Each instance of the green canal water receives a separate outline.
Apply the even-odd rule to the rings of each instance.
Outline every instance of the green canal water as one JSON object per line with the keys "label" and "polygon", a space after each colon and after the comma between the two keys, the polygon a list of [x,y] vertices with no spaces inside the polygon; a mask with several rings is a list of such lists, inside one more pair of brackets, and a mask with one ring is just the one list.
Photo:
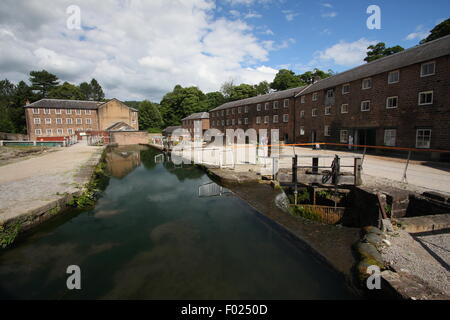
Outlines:
{"label": "green canal water", "polygon": [[[216,189],[206,185],[212,182],[204,172],[192,166],[176,167],[169,162],[154,163],[159,151],[142,147],[113,148],[107,155],[108,167],[112,176],[94,209],[68,212],[44,225],[31,234],[21,239],[11,248],[0,254],[0,299],[258,299],[348,299],[355,298],[338,275],[316,260],[314,256],[295,247],[279,233],[261,221],[250,206],[231,194],[212,195]],[[81,269],[81,290],[68,290],[66,286],[68,265],[78,265]]]}

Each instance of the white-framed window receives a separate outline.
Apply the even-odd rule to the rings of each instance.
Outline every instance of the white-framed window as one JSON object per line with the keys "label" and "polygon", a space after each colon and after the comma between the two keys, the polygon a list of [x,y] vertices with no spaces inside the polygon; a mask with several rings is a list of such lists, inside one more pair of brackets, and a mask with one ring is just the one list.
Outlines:
{"label": "white-framed window", "polygon": [[[85,110],[85,115],[91,115],[91,110]],[[133,113],[133,116],[135,116],[135,113]]]}
{"label": "white-framed window", "polygon": [[269,123],[269,116],[265,116],[264,119],[264,123],[267,124]]}
{"label": "white-framed window", "polygon": [[305,96],[301,96],[301,103],[304,104],[305,102]]}
{"label": "white-framed window", "polygon": [[212,120],[212,126],[215,126],[215,120]]}
{"label": "white-framed window", "polygon": [[430,61],[432,62],[427,62],[422,64],[421,67],[421,72],[420,76],[423,77],[430,76],[435,74],[435,65],[436,67],[435,61]]}
{"label": "white-framed window", "polygon": [[257,111],[261,111],[261,104],[257,104]]}
{"label": "white-framed window", "polygon": [[38,108],[33,108],[32,111],[33,114],[39,114],[40,113],[40,109]]}
{"label": "white-framed window", "polygon": [[52,129],[46,129],[46,135],[49,136],[53,135]]}
{"label": "white-framed window", "polygon": [[314,117],[318,116],[318,109],[317,108],[313,108],[312,111],[312,117]]}
{"label": "white-framed window", "polygon": [[433,91],[427,91],[425,92],[420,92],[419,95],[419,99],[418,104],[421,105],[429,105],[433,104]]}
{"label": "white-framed window", "polygon": [[51,122],[51,118],[45,118],[45,124],[51,124],[52,120]]}
{"label": "white-framed window", "polygon": [[273,104],[273,109],[278,109],[278,101],[274,101]]}
{"label": "white-framed window", "polygon": [[248,106],[246,106],[248,105],[244,106],[244,113],[248,113]]}
{"label": "white-framed window", "polygon": [[278,115],[273,115],[273,123],[278,123]]}
{"label": "white-framed window", "polygon": [[230,124],[230,119],[227,119],[226,121],[226,125],[229,126]]}
{"label": "white-framed window", "polygon": [[331,127],[329,125],[325,125],[324,128],[324,135],[327,136],[331,136]]}
{"label": "white-framed window", "polygon": [[289,99],[284,99],[284,103],[283,104],[284,108],[290,107],[289,106]]}
{"label": "white-framed window", "polygon": [[342,104],[341,107],[341,113],[344,114],[348,113],[348,104]]}
{"label": "white-framed window", "polygon": [[244,118],[244,124],[248,124],[248,118]]}
{"label": "white-framed window", "polygon": [[75,113],[76,111],[76,115],[81,115],[82,110],[80,109],[76,109]]}
{"label": "white-framed window", "polygon": [[371,101],[369,100],[365,100],[367,101],[362,101],[361,104],[361,111],[365,112],[370,111]]}
{"label": "white-framed window", "polygon": [[386,146],[395,147],[396,145],[396,129],[385,129],[384,132],[384,145]]}
{"label": "white-framed window", "polygon": [[300,135],[303,135],[301,136],[305,135],[305,130],[303,126],[301,126],[300,129]]}
{"label": "white-framed window", "polygon": [[62,110],[60,109],[55,109],[55,114],[62,114]]}
{"label": "white-framed window", "polygon": [[392,97],[388,97],[386,101],[386,107],[387,109],[396,108],[398,107],[398,97],[396,96]]}
{"label": "white-framed window", "polygon": [[400,74],[399,70],[395,70],[397,71],[393,71],[389,72],[388,77],[388,84],[392,84],[400,82],[399,81]]}
{"label": "white-framed window", "polygon": [[42,130],[40,129],[35,129],[35,135],[42,135]]}
{"label": "white-framed window", "polygon": [[72,118],[66,118],[66,124],[72,124],[73,122]]}
{"label": "white-framed window", "polygon": [[238,125],[242,125],[242,118],[238,118]]}
{"label": "white-framed window", "polygon": [[300,112],[300,118],[304,118],[305,116],[305,112],[306,111],[302,110]]}
{"label": "white-framed window", "polygon": [[334,96],[334,91],[333,89],[329,89],[328,91],[327,89],[327,98],[333,98]]}
{"label": "white-framed window", "polygon": [[235,124],[235,120],[234,117],[231,121],[232,126],[236,125]]}
{"label": "white-framed window", "polygon": [[350,84],[344,84],[342,87],[342,94],[344,95],[349,93],[350,91]]}
{"label": "white-framed window", "polygon": [[50,109],[48,108],[44,108],[44,114],[48,114],[47,115],[51,113]]}
{"label": "white-framed window", "polygon": [[229,115],[230,111],[228,108],[226,111],[226,115]]}
{"label": "white-framed window", "polygon": [[86,131],[92,131],[92,128],[87,128]]}
{"label": "white-framed window", "polygon": [[287,123],[289,120],[289,114],[283,114],[283,122]]}
{"label": "white-framed window", "polygon": [[261,122],[261,117],[259,116],[257,117],[256,118],[256,124],[260,124]]}
{"label": "white-framed window", "polygon": [[66,109],[66,114],[68,114],[68,115],[72,114],[72,109]]}
{"label": "white-framed window", "polygon": [[430,148],[431,144],[431,136],[432,130],[430,129],[417,129],[416,134],[416,148]]}
{"label": "white-framed window", "polygon": [[340,143],[348,143],[348,130],[340,130]]}
{"label": "white-framed window", "polygon": [[39,118],[34,118],[33,122],[34,120],[34,124],[39,124],[37,125],[41,124],[41,119]]}
{"label": "white-framed window", "polygon": [[68,134],[71,135],[74,133],[74,132],[72,128],[68,128],[67,131]]}
{"label": "white-framed window", "polygon": [[62,124],[63,123],[62,118],[56,118],[56,124]]}
{"label": "white-framed window", "polygon": [[224,110],[222,110],[221,113],[222,116],[224,116]]}
{"label": "white-framed window", "polygon": [[82,118],[76,118],[76,124],[82,124]]}
{"label": "white-framed window", "polygon": [[314,93],[313,93],[312,97],[312,101],[317,101],[318,99],[318,93],[316,92]]}
{"label": "white-framed window", "polygon": [[326,106],[325,109],[324,113],[326,114],[324,115],[331,115],[331,106]]}
{"label": "white-framed window", "polygon": [[238,112],[239,114],[242,113],[242,107],[238,107]]}
{"label": "white-framed window", "polygon": [[371,78],[367,78],[362,80],[362,89],[364,90],[372,88],[372,80]]}
{"label": "white-framed window", "polygon": [[264,106],[265,111],[266,110],[269,110],[269,104],[267,101]]}
{"label": "white-framed window", "polygon": [[59,128],[57,130],[57,135],[62,135],[63,133],[63,129]]}
{"label": "white-framed window", "polygon": [[225,120],[224,121],[223,119],[221,123],[223,127],[225,124]]}
{"label": "white-framed window", "polygon": [[[89,124],[88,125],[92,124],[92,119],[90,118],[86,118],[85,120],[85,124]],[[134,122],[137,120],[133,120]]]}

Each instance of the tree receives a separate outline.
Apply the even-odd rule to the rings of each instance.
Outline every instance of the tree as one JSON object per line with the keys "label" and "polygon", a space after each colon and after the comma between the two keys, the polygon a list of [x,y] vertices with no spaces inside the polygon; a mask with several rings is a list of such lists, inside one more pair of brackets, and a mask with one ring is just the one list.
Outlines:
{"label": "tree", "polygon": [[178,125],[181,123],[181,119],[193,113],[199,112],[207,110],[207,103],[206,98],[202,91],[195,87],[190,87],[184,88],[180,85],[176,85],[173,91],[166,94],[161,101],[161,105],[160,109],[164,122],[164,126]]}
{"label": "tree", "polygon": [[261,81],[259,84],[255,85],[254,86],[254,87],[256,91],[257,95],[261,95],[268,94],[270,91],[270,84],[266,81]]}
{"label": "tree", "polygon": [[83,95],[79,87],[76,86],[67,82],[65,82],[61,85],[53,88],[49,91],[48,96],[49,98],[54,99],[80,100],[83,99]]}
{"label": "tree", "polygon": [[257,96],[257,92],[255,88],[251,85],[247,84],[240,84],[239,86],[235,86],[232,88],[229,100],[232,101],[240,100],[252,97]]}
{"label": "tree", "polygon": [[234,84],[233,80],[225,82],[224,82],[221,87],[221,90],[220,90],[227,101],[230,97],[234,86]]}
{"label": "tree", "polygon": [[100,85],[97,81],[97,80],[93,78],[90,83],[91,93],[90,100],[99,101],[101,101],[105,99],[105,96],[101,86]]}
{"label": "tree", "polygon": [[318,80],[327,78],[333,75],[335,73],[331,70],[328,70],[328,72],[323,71],[319,69],[316,68],[312,71],[308,71],[298,76],[301,81],[303,86],[304,85],[313,84],[314,82]]}
{"label": "tree", "polygon": [[90,84],[86,82],[81,82],[79,86],[79,89],[82,95],[82,99],[85,100],[90,100],[91,98],[92,92]]}
{"label": "tree", "polygon": [[31,71],[30,73],[30,77],[29,79],[32,85],[32,90],[36,90],[39,94],[39,98],[45,98],[48,96],[48,92],[53,88],[57,86],[59,83],[57,76],[50,73],[45,70],[41,70],[43,71]]}
{"label": "tree", "polygon": [[208,111],[217,107],[225,103],[225,98],[221,92],[210,92],[205,95],[207,107],[206,111],[207,110]]}
{"label": "tree", "polygon": [[138,107],[139,113],[139,127],[142,129],[147,130],[151,128],[161,128],[163,121],[159,110],[158,109],[157,105],[147,100],[143,100],[145,101],[140,102]]}
{"label": "tree", "polygon": [[299,77],[295,75],[293,71],[285,69],[280,69],[282,70],[279,70],[270,86],[273,89],[279,91],[285,90],[287,89],[299,87],[303,85],[303,83]]}
{"label": "tree", "polygon": [[420,43],[422,44],[430,41],[435,40],[450,34],[450,18],[435,26],[430,32],[430,34],[427,38],[423,39]]}
{"label": "tree", "polygon": [[386,46],[384,42],[380,42],[375,45],[372,45],[368,47],[367,56],[364,60],[364,61],[369,62],[379,59],[383,57],[391,55],[395,53],[403,51],[404,49],[403,47],[396,45],[398,46],[390,47],[386,48]]}

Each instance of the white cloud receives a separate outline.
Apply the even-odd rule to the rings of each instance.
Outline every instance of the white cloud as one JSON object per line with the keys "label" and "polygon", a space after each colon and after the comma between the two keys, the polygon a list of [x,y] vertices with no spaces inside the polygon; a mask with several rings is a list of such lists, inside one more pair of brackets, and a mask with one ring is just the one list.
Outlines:
{"label": "white cloud", "polygon": [[[214,17],[215,2],[208,0],[183,0],[174,5],[166,0],[138,1],[120,1],[108,0],[95,2],[84,0],[76,2],[80,7],[83,30],[67,30],[66,25],[67,16],[65,9],[74,1],[64,0],[56,2],[50,0],[24,1],[4,0],[0,9],[0,71],[3,76],[15,81],[28,79],[28,72],[45,68],[64,80],[77,83],[95,78],[102,84],[108,97],[116,97],[120,99],[148,99],[159,100],[165,92],[172,90],[175,85],[195,85],[205,92],[218,90],[223,82],[232,77],[237,82],[257,83],[262,80],[271,81],[277,71],[264,65],[268,59],[269,51],[263,42],[256,37],[254,28],[245,21]],[[254,1],[237,1],[245,4]]]}
{"label": "white cloud", "polygon": [[337,12],[329,12],[327,13],[323,13],[321,16],[325,18],[333,18],[337,16]]}
{"label": "white cloud", "polygon": [[293,21],[296,16],[298,16],[298,13],[295,12],[291,10],[282,10],[283,15],[284,14],[287,21]]}
{"label": "white cloud", "polygon": [[250,6],[256,4],[267,4],[273,1],[271,0],[225,0],[233,6],[243,5]]}
{"label": "white cloud", "polygon": [[377,43],[377,41],[370,41],[364,38],[362,38],[356,41],[352,42],[339,41],[340,42],[322,51],[316,52],[316,59],[322,62],[331,62],[335,64],[348,67],[357,65],[363,63],[367,53],[367,46],[373,45]]}
{"label": "white cloud", "polygon": [[416,40],[421,40],[427,37],[430,33],[429,31],[425,31],[423,25],[420,25],[416,27],[415,32],[413,32],[409,34],[405,37],[405,40],[413,40],[418,39]]}
{"label": "white cloud", "polygon": [[329,3],[323,3],[322,6],[328,8],[333,8],[333,5]]}
{"label": "white cloud", "polygon": [[258,18],[262,18],[262,15],[256,12],[251,12],[251,11],[245,15],[244,18],[247,19]]}

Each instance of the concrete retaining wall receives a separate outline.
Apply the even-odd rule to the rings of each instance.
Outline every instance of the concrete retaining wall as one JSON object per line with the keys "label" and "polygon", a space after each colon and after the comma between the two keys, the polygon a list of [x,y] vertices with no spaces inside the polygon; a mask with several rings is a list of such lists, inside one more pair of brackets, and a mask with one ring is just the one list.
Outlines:
{"label": "concrete retaining wall", "polygon": [[111,132],[111,143],[117,143],[117,145],[125,145],[144,144],[148,144],[149,142],[149,133],[148,133],[144,131],[137,131],[127,132],[123,131],[125,132]]}
{"label": "concrete retaining wall", "polygon": [[19,141],[23,141],[28,140],[28,136],[24,134],[8,133],[0,132],[0,140],[6,140]]}

